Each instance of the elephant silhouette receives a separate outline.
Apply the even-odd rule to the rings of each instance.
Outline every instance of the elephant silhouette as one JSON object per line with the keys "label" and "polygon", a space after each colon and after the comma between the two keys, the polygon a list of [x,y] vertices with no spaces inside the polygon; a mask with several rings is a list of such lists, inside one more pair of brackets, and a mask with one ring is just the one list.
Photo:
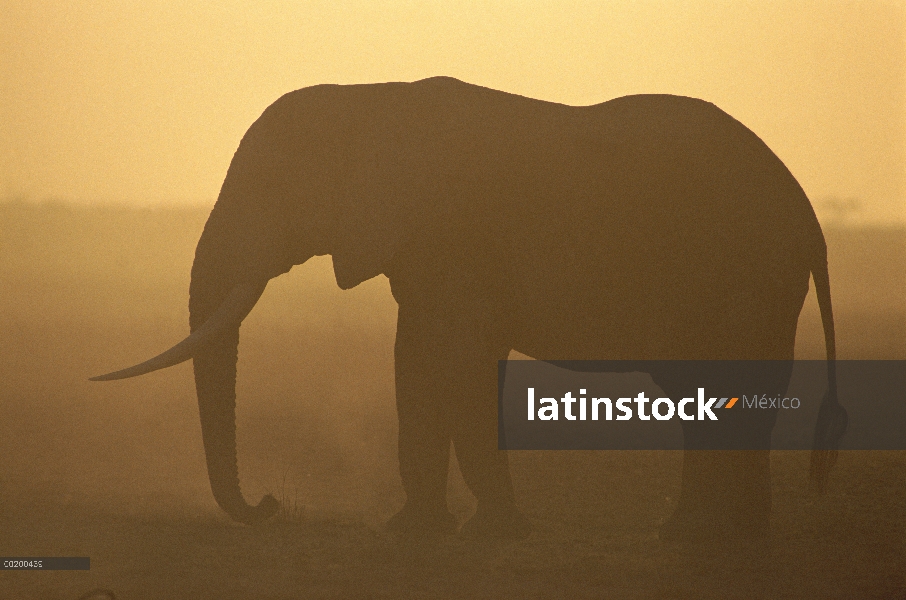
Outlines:
{"label": "elephant silhouette", "polygon": [[[512,349],[541,360],[627,359],[638,360],[792,360],[798,316],[814,276],[831,367],[835,356],[825,239],[807,196],[784,164],[753,132],[708,101],[670,95],[633,95],[582,108],[537,100],[440,77],[409,83],[314,86],[287,93],[266,109],[243,136],[197,247],[190,282],[190,336],[150,361],[94,379],[128,378],[192,359],[210,482],[216,502],[235,520],[250,524],[272,516],[278,503],[268,495],[256,507],[246,503],[239,486],[235,434],[235,382],[240,323],[263,292],[268,281],[317,255],[331,254],[337,283],[344,290],[384,273],[398,305],[395,360],[400,475],[408,501],[387,527],[401,531],[453,532],[456,524],[445,503],[451,440],[464,478],[479,502],[476,513],[464,528],[479,535],[520,538],[531,528],[517,507],[505,452],[497,450],[497,365]],[[763,535],[771,512],[768,450],[697,451],[695,428],[688,428],[679,507],[661,531],[666,540],[708,530],[714,535]],[[826,427],[815,438],[821,452],[812,468],[820,487],[834,448]],[[839,412],[831,368],[827,414]],[[772,389],[786,389],[788,370],[765,383]],[[760,432],[770,437],[771,419]]]}

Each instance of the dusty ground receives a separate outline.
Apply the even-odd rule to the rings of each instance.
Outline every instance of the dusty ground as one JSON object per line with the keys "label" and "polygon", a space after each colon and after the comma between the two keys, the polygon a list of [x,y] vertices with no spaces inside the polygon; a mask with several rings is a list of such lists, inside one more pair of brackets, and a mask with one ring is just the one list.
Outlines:
{"label": "dusty ground", "polygon": [[[187,293],[192,254],[207,211],[88,209],[0,205],[0,555],[91,556],[89,572],[0,572],[0,599],[73,599],[93,587],[109,587],[121,598],[461,597],[466,598],[906,598],[906,452],[844,452],[827,497],[814,501],[805,495],[806,453],[774,453],[774,536],[765,547],[676,547],[659,544],[656,529],[672,509],[679,486],[680,452],[512,452],[511,463],[519,500],[536,529],[524,543],[481,545],[455,537],[414,544],[380,534],[380,525],[403,504],[396,470],[392,364],[395,306],[383,278],[343,293],[333,284],[329,260],[307,265],[274,282],[242,329],[238,417],[241,480],[250,501],[271,491],[289,508],[282,518],[257,529],[232,524],[219,512],[208,489],[189,364],[125,382],[89,383],[87,377],[146,359],[181,338],[187,330]],[[906,358],[906,232],[891,230],[832,230],[827,233],[841,358]],[[815,296],[810,295],[800,320],[797,355],[806,359],[824,356]],[[449,501],[460,520],[467,519],[475,504],[454,468]]]}

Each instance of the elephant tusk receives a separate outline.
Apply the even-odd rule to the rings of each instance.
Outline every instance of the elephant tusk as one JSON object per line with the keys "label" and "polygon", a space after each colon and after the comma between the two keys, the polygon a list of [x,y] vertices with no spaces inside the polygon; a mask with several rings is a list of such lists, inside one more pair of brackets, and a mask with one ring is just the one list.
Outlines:
{"label": "elephant tusk", "polygon": [[239,284],[232,289],[227,297],[210,318],[205,321],[201,327],[173,347],[155,357],[134,366],[106,374],[89,378],[90,381],[107,381],[131,378],[176,365],[192,358],[196,352],[210,340],[229,328],[238,327],[254,306],[264,290],[265,285]]}

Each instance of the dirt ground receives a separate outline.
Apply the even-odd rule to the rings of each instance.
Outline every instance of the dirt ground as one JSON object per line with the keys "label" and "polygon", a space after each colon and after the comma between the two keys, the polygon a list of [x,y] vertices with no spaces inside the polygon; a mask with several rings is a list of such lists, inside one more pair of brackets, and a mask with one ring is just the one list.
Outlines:
{"label": "dirt ground", "polygon": [[[906,452],[844,452],[833,472],[828,496],[813,499],[805,493],[808,453],[773,453],[773,533],[769,542],[756,547],[663,545],[656,532],[676,503],[682,457],[680,452],[510,452],[518,501],[535,528],[529,540],[506,544],[481,543],[457,537],[418,541],[396,539],[381,532],[381,526],[404,502],[396,467],[392,356],[396,309],[384,277],[342,293],[334,283],[329,259],[314,261],[273,282],[242,328],[237,405],[240,476],[246,497],[254,503],[267,492],[284,501],[281,517],[257,529],[234,524],[216,507],[208,487],[190,364],[131,380],[94,384],[86,378],[144,360],[180,340],[188,330],[188,271],[207,210],[93,208],[0,204],[0,556],[90,556],[91,571],[0,571],[0,599],[73,599],[95,587],[109,588],[121,599],[156,598],[841,598],[906,599]],[[830,229],[827,233],[840,358],[906,359],[906,231],[893,229]],[[797,357],[824,358],[820,319],[812,291],[800,318]],[[470,516],[474,503],[452,462],[449,504],[461,522]]]}

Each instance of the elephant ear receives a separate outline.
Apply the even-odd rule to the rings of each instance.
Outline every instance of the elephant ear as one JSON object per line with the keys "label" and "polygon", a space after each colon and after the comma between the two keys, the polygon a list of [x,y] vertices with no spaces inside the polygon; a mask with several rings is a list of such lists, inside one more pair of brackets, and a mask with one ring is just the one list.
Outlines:
{"label": "elephant ear", "polygon": [[342,289],[349,289],[382,273],[402,243],[407,229],[406,222],[412,207],[410,202],[415,191],[412,184],[420,172],[410,152],[411,145],[392,132],[372,130],[369,134],[359,138],[347,154],[339,171],[345,178],[337,183],[338,195],[332,233],[333,267],[338,286]]}
{"label": "elephant ear", "polygon": [[341,210],[339,222],[334,231],[333,267],[337,284],[343,290],[352,288],[382,273],[395,254],[400,244],[401,236],[401,225],[398,220],[398,212],[392,200],[385,197],[371,198],[363,196],[359,202],[344,202]]}

